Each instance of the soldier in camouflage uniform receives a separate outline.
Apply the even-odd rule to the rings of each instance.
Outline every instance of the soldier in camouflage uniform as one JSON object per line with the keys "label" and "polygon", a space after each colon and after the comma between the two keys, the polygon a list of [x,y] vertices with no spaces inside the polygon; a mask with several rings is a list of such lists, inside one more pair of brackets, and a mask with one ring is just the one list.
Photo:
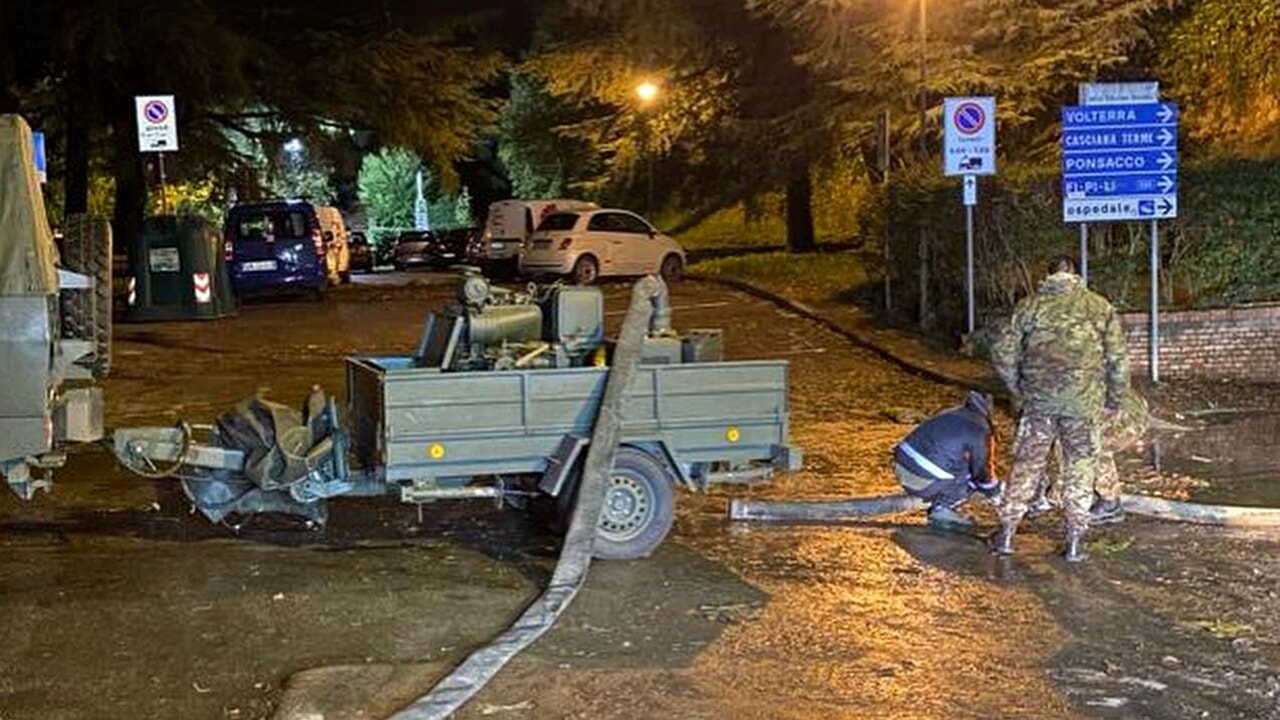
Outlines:
{"label": "soldier in camouflage uniform", "polygon": [[[1119,413],[1104,422],[1102,433],[1102,448],[1099,454],[1094,503],[1091,509],[1091,524],[1098,524],[1120,522],[1125,518],[1121,502],[1122,489],[1114,455],[1128,449],[1138,442],[1146,432],[1149,415],[1148,406],[1144,398],[1131,387],[1121,398]],[[1060,493],[1061,481],[1051,482],[1047,471],[1040,480],[1035,498],[1029,505],[1027,517],[1035,517],[1061,505]],[[1063,467],[1061,448],[1055,445],[1055,453],[1059,470]]]}
{"label": "soldier in camouflage uniform", "polygon": [[1061,444],[1064,460],[1062,495],[1066,520],[1066,557],[1069,562],[1084,560],[1083,544],[1090,518],[1104,421],[1119,412],[1120,400],[1129,386],[1123,334],[1114,309],[1107,300],[1087,289],[1075,271],[1074,259],[1063,255],[1050,263],[1049,273],[1033,295],[1017,304],[1008,329],[992,349],[995,368],[1022,408],[1015,440],[1014,463],[1000,511],[1001,529],[992,539],[993,552],[1012,554],[1015,531],[1035,493],[1052,443],[1056,440]]}

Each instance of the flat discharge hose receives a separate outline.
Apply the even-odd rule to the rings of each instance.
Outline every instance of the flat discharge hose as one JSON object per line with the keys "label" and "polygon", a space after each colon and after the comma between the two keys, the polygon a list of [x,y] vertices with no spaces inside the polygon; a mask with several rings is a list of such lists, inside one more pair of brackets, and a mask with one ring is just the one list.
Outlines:
{"label": "flat discharge hose", "polygon": [[665,305],[666,287],[658,277],[647,276],[634,286],[630,305],[617,341],[584,465],[576,502],[560,556],[548,587],[525,611],[515,623],[487,646],[476,651],[425,695],[392,716],[389,720],[442,720],[455,712],[484,687],[514,656],[537,640],[550,629],[584,584],[592,556],[593,544],[610,472],[616,455],[621,433],[621,406],[638,366],[643,342],[656,305]]}
{"label": "flat discharge hose", "polygon": [[[770,501],[735,499],[730,502],[729,515],[731,520],[789,523],[816,523],[850,521],[923,509],[928,503],[903,493],[832,501]],[[1122,500],[1125,510],[1131,513],[1169,521],[1228,527],[1280,527],[1280,509],[1276,508],[1205,504],[1165,499],[1146,495],[1124,494]]]}

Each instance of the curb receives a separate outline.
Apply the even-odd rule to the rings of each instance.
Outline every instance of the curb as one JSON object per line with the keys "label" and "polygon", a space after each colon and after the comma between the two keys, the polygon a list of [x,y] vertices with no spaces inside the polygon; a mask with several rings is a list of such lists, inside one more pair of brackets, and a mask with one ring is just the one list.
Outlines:
{"label": "curb", "polygon": [[889,349],[863,334],[843,326],[807,305],[746,282],[730,278],[712,277],[694,273],[686,273],[685,277],[692,280],[717,284],[734,289],[764,300],[795,313],[826,328],[859,346],[904,369],[938,383],[967,389],[987,392],[1002,398],[1007,397],[1003,389],[986,384],[976,383],[971,379],[952,374],[924,364]]}

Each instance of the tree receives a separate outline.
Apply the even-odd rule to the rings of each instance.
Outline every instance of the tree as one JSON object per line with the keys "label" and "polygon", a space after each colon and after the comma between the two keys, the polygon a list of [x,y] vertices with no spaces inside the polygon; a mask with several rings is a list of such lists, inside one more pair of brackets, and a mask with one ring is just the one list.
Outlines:
{"label": "tree", "polygon": [[388,244],[400,230],[414,227],[414,212],[416,193],[416,175],[422,166],[418,157],[408,150],[401,148],[384,148],[378,152],[366,156],[362,164],[357,181],[359,198],[369,214],[371,239],[381,255],[388,252]]}
{"label": "tree", "polygon": [[72,210],[87,205],[89,168],[94,158],[105,158],[115,178],[115,237],[131,237],[140,226],[147,193],[143,161],[135,145],[133,95],[163,92],[177,95],[182,150],[167,168],[176,179],[235,176],[242,163],[232,136],[239,135],[270,144],[294,135],[313,137],[323,129],[370,133],[381,141],[411,148],[437,169],[448,185],[454,182],[453,162],[465,157],[497,117],[487,87],[504,61],[496,49],[481,41],[502,0],[483,0],[470,6],[397,0],[361,5],[333,0],[231,0],[215,4],[203,0],[175,3],[158,0],[90,0],[69,4],[45,0],[5,3],[0,29],[0,105],[26,112],[34,89],[50,87],[59,95],[41,124],[64,128],[67,204]]}
{"label": "tree", "polygon": [[1277,3],[1242,0],[1200,0],[1184,15],[1170,24],[1167,42],[1160,48],[1159,61],[1166,92],[1193,112],[1185,113],[1181,120],[1189,137],[1218,151],[1249,156],[1280,156],[1280,7]]}
{"label": "tree", "polygon": [[564,197],[575,193],[599,171],[594,161],[596,156],[593,148],[585,139],[564,133],[561,126],[573,124],[578,117],[572,105],[548,93],[543,82],[534,73],[516,71],[511,78],[511,91],[500,121],[499,157],[505,167],[516,197],[530,199]]}

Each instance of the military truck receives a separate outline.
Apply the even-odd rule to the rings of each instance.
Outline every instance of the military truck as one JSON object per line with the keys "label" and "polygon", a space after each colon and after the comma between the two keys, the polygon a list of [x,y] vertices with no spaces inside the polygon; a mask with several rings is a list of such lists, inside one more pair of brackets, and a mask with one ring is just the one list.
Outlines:
{"label": "military truck", "polygon": [[108,225],[83,216],[68,218],[61,262],[47,221],[40,187],[35,175],[32,136],[29,126],[18,115],[0,115],[0,365],[4,376],[0,388],[0,473],[18,496],[28,500],[41,488],[48,489],[51,470],[65,463],[65,444],[102,439],[102,393],[91,381],[108,373],[110,359],[111,285],[110,231]]}

